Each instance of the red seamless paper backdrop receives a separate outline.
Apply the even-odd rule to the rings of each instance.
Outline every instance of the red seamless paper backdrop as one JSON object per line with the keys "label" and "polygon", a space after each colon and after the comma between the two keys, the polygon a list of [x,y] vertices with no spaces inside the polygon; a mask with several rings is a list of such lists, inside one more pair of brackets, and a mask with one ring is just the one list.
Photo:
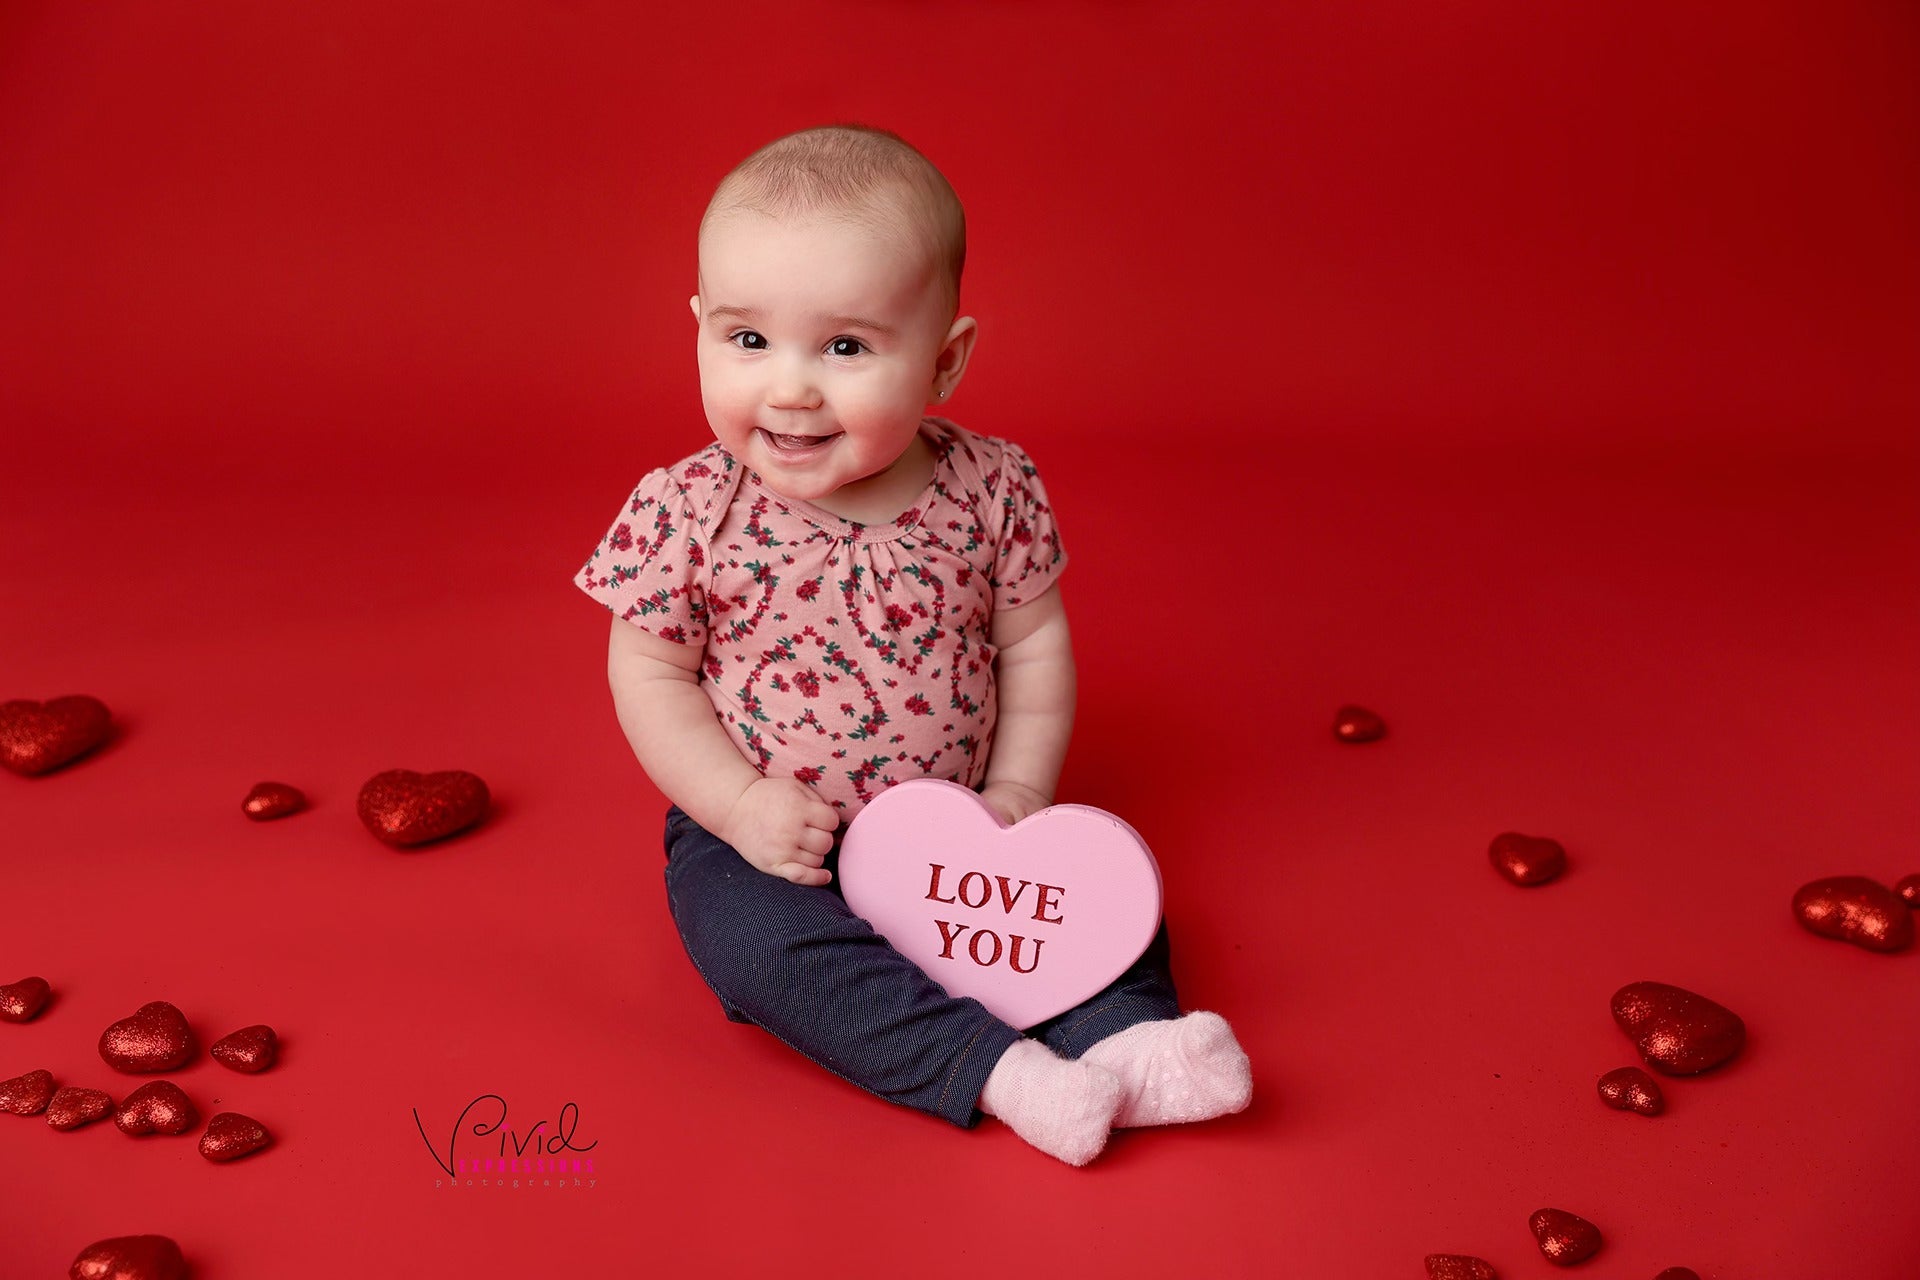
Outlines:
{"label": "red seamless paper backdrop", "polygon": [[[1121,1274],[1416,1276],[1427,1252],[1478,1253],[1509,1279],[1548,1275],[1525,1220],[1550,1205],[1600,1225],[1604,1274],[1904,1278],[1920,1245],[1905,1190],[1920,1173],[1920,952],[1879,956],[1806,934],[1787,908],[1806,879],[1920,872],[1919,683],[1920,18],[1902,4],[1533,5],[1167,5],[11,4],[0,6],[0,699],[92,692],[115,708],[119,736],[95,757],[38,781],[0,776],[0,983],[43,973],[58,993],[37,1021],[0,1027],[0,1070],[129,1093],[93,1049],[101,1029],[153,998],[178,1003],[204,1043],[257,1021],[282,1032],[281,1065],[246,1078],[201,1057],[174,1078],[201,1108],[259,1118],[279,1145],[227,1167],[201,1161],[192,1142],[0,1116],[0,1278],[57,1275],[94,1238],[154,1230],[179,1239],[201,1279],[470,1273],[971,1275],[1012,1266]],[[1061,798],[1120,811],[1156,850],[1185,1003],[1227,1015],[1256,1064],[1254,1108],[1212,1125],[1122,1134],[1088,1170],[1058,1166],[991,1121],[970,1134],[872,1099],[718,1011],[674,937],[659,876],[662,807],[615,728],[601,674],[605,616],[566,582],[640,473],[704,443],[688,316],[695,224],[713,183],[752,147],[790,129],[844,118],[894,127],[940,163],[967,202],[971,250],[962,300],[983,336],[952,416],[1030,448],[1063,520],[1082,704]],[[1668,1113],[1651,1120],[1600,1107],[1593,1082],[1635,1056],[1606,1013],[1615,988],[1645,978],[1692,987],[1748,1019],[1750,1046],[1729,1068],[1667,1085]],[[474,770],[496,795],[485,827],[412,855],[379,846],[352,817],[359,782],[393,768]],[[596,1160],[595,1186],[466,1186],[437,1167],[468,1103],[494,1094],[509,1108],[501,1131],[456,1139],[457,1160],[569,1132]],[[1487,841],[1509,829],[1565,842],[1566,877],[1522,891],[1487,866]],[[311,812],[255,827],[238,806],[267,777],[305,788]],[[1332,742],[1333,710],[1351,700],[1382,711],[1392,732],[1365,748]]]}

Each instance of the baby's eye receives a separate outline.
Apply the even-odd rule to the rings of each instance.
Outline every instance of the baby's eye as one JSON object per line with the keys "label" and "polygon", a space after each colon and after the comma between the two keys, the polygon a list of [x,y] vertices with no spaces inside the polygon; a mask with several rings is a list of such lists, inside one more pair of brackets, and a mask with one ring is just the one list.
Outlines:
{"label": "baby's eye", "polygon": [[853,356],[866,348],[861,341],[847,337],[841,337],[833,340],[829,345],[830,353],[837,356]]}
{"label": "baby's eye", "polygon": [[761,350],[766,349],[766,341],[763,336],[754,331],[748,330],[742,330],[728,336],[727,341],[746,350]]}

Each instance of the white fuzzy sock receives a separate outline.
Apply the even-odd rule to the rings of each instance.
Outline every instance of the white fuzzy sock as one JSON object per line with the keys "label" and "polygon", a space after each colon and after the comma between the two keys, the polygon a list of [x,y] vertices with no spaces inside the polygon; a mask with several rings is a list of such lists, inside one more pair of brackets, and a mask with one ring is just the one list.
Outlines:
{"label": "white fuzzy sock", "polygon": [[1115,1127],[1135,1127],[1199,1121],[1245,1110],[1252,1091],[1250,1064],[1224,1019],[1214,1013],[1196,1010],[1180,1018],[1143,1022],[1096,1043],[1080,1060],[1113,1073],[1126,1089]]}
{"label": "white fuzzy sock", "polygon": [[1102,1151],[1125,1092],[1119,1079],[1106,1070],[1085,1062],[1062,1059],[1037,1039],[1024,1038],[1010,1045],[989,1075],[978,1101],[980,1110],[1001,1120],[1029,1144],[1073,1166],[1083,1166]]}

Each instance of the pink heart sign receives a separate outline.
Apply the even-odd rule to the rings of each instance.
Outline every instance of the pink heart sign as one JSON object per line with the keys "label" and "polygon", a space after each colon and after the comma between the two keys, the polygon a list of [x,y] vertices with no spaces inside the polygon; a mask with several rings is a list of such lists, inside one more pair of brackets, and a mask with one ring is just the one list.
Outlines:
{"label": "pink heart sign", "polygon": [[843,837],[838,872],[847,906],[956,997],[974,997],[1005,1022],[1023,1030],[1077,1006],[1120,976],[1150,945],[1161,919],[1161,881],[1156,861],[1136,831],[1110,812],[1069,803],[1044,809],[1008,828],[969,788],[944,780],[916,779],[888,788],[856,814]]}

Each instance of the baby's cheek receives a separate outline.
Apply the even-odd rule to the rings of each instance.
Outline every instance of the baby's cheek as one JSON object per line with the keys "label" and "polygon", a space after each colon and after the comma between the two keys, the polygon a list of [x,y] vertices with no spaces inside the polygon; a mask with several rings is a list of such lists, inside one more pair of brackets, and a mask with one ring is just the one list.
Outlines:
{"label": "baby's cheek", "polygon": [[876,376],[864,380],[856,387],[861,410],[878,420],[891,422],[910,415],[917,421],[919,413],[931,395],[931,375],[923,379],[903,366],[891,366]]}

